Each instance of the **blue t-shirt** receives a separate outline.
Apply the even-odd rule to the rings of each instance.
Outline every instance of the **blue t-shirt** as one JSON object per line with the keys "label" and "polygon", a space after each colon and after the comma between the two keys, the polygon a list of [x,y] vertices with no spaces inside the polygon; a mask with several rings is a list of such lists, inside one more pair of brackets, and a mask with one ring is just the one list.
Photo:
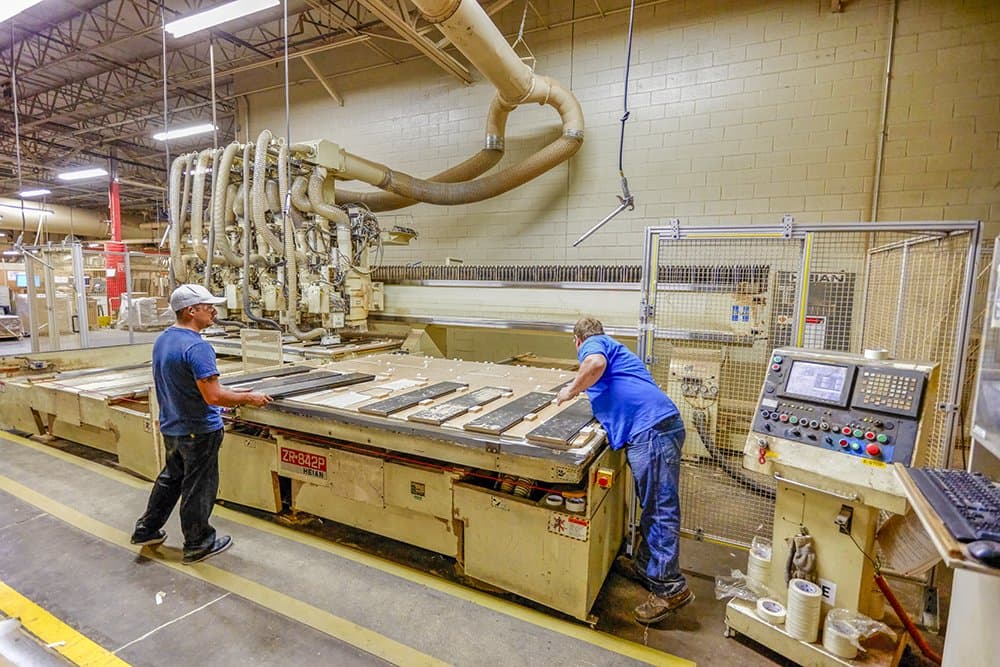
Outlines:
{"label": "blue t-shirt", "polygon": [[184,328],[173,326],[165,330],[155,341],[152,354],[153,373],[159,408],[160,431],[165,435],[175,436],[210,433],[223,427],[219,408],[206,403],[197,387],[196,381],[218,374],[215,351],[197,332]]}
{"label": "blue t-shirt", "polygon": [[578,350],[578,358],[581,363],[591,354],[599,354],[605,357],[607,364],[603,373],[596,383],[586,390],[594,414],[607,432],[612,449],[620,449],[634,436],[679,412],[676,406],[657,385],[639,358],[621,343],[606,335],[597,335],[586,338]]}

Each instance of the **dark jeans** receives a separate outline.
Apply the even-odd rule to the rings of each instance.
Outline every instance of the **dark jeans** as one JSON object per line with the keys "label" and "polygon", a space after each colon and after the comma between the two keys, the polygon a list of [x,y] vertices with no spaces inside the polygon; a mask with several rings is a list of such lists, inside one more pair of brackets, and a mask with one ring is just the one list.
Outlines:
{"label": "dark jeans", "polygon": [[204,434],[181,436],[163,436],[166,452],[166,464],[154,483],[145,514],[136,523],[135,534],[139,536],[152,536],[163,527],[179,498],[181,527],[184,535],[184,555],[200,554],[214,546],[216,531],[208,522],[217,496],[219,481],[218,455],[223,436],[223,429]]}
{"label": "dark jeans", "polygon": [[637,497],[642,507],[640,522],[641,542],[635,559],[636,569],[653,593],[663,596],[673,595],[688,587],[680,569],[679,563],[680,513],[678,488],[679,482],[681,450],[686,434],[683,422],[679,416],[665,420],[633,437],[626,447],[626,454],[636,483]]}

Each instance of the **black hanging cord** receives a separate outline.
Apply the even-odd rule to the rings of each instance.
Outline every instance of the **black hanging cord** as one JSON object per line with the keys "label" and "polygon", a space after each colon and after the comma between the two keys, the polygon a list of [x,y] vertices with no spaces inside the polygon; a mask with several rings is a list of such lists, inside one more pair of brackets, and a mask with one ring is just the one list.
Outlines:
{"label": "black hanging cord", "polygon": [[624,109],[620,120],[621,124],[618,158],[618,165],[621,184],[622,194],[617,196],[619,203],[616,209],[582,235],[572,245],[576,247],[620,213],[626,210],[634,210],[634,198],[629,189],[623,166],[623,153],[625,125],[630,115],[628,107],[628,93],[632,44],[634,29],[634,18],[635,0],[631,0],[630,7],[624,85],[623,103]]}

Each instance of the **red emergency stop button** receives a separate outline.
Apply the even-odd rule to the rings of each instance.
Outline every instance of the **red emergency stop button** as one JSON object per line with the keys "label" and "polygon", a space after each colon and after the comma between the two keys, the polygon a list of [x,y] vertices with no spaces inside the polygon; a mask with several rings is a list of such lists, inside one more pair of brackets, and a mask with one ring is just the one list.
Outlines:
{"label": "red emergency stop button", "polygon": [[597,486],[603,489],[607,489],[612,486],[614,477],[614,471],[609,469],[599,468],[596,474],[595,481]]}
{"label": "red emergency stop button", "polygon": [[881,448],[876,443],[872,443],[867,445],[866,450],[869,455],[873,457],[877,457],[881,455]]}

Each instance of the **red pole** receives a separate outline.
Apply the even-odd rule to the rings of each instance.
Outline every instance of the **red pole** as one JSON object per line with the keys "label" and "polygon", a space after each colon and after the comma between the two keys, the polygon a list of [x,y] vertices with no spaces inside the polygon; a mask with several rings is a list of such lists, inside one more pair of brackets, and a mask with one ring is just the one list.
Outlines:
{"label": "red pole", "polygon": [[126,282],[124,256],[125,246],[122,242],[122,235],[119,185],[115,169],[109,185],[109,207],[111,226],[111,241],[105,243],[107,281],[106,281],[109,304],[109,314],[118,310],[120,306],[120,295],[126,291]]}

